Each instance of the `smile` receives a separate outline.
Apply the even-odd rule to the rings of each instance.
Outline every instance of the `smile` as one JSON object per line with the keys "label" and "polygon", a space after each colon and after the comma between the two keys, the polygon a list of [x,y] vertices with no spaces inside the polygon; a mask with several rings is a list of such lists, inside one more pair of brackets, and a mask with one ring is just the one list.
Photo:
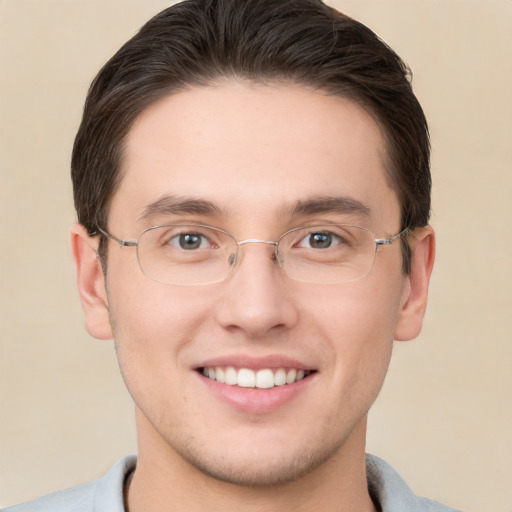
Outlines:
{"label": "smile", "polygon": [[287,369],[282,368],[276,369],[264,368],[256,371],[246,368],[237,369],[231,366],[225,367],[217,366],[215,367],[204,367],[199,370],[202,374],[209,379],[232,386],[236,386],[244,388],[252,388],[267,389],[294,383],[302,380],[312,373],[310,370],[297,369],[293,368]]}

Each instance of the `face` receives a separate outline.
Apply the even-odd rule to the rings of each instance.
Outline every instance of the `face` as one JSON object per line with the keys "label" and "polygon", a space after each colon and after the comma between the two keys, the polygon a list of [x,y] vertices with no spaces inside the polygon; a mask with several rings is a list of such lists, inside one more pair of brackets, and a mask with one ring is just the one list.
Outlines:
{"label": "face", "polygon": [[[337,285],[311,284],[290,280],[275,263],[271,245],[249,244],[242,246],[242,260],[234,273],[221,283],[192,287],[164,285],[147,278],[138,267],[135,248],[121,247],[109,241],[106,290],[101,304],[86,312],[90,333],[105,338],[112,330],[123,377],[136,404],[140,454],[153,450],[154,456],[174,460],[222,480],[259,485],[290,481],[339,460],[355,450],[363,452],[366,414],[381,387],[391,353],[392,341],[405,324],[419,330],[408,311],[411,300],[411,277],[402,275],[400,243],[378,249],[372,272],[363,280]],[[206,224],[229,231],[235,239],[277,240],[283,232],[302,225],[345,223],[367,227],[378,237],[387,237],[400,231],[399,203],[385,176],[386,150],[381,132],[371,116],[352,101],[290,85],[260,86],[239,82],[227,82],[221,85],[193,89],[169,96],[144,111],[128,134],[120,186],[113,197],[107,229],[122,240],[133,240],[149,226],[179,222]],[[266,389],[224,384],[202,374],[224,372],[228,367],[242,375],[287,376],[291,383]],[[350,211],[339,207],[341,197],[367,207]],[[191,201],[210,205],[214,208],[190,207]],[[319,207],[302,209],[296,206],[307,202]],[[326,206],[325,198],[336,199]]]}

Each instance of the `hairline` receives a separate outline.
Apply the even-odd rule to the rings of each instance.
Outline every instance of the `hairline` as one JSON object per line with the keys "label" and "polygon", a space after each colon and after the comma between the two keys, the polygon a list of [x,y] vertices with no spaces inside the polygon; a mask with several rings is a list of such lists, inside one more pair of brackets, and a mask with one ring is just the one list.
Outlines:
{"label": "hairline", "polygon": [[[293,86],[302,88],[310,92],[347,99],[363,109],[377,125],[382,138],[384,152],[382,162],[385,171],[384,175],[388,186],[395,192],[401,210],[403,200],[400,196],[400,190],[394,177],[396,173],[392,158],[393,145],[387,130],[381,119],[360,95],[347,93],[349,91],[341,91],[318,86],[311,81],[299,80],[288,77],[246,77],[233,73],[221,75],[213,79],[199,83],[189,83],[179,86],[172,86],[158,90],[145,102],[123,130],[118,146],[119,149],[112,189],[105,204],[104,213],[104,225],[95,227],[107,228],[110,213],[111,203],[125,175],[126,149],[129,135],[138,119],[150,108],[170,97],[180,93],[203,88],[211,88],[225,85],[229,83],[238,82],[244,85],[269,87],[278,86]],[[400,219],[401,224],[404,219]]]}

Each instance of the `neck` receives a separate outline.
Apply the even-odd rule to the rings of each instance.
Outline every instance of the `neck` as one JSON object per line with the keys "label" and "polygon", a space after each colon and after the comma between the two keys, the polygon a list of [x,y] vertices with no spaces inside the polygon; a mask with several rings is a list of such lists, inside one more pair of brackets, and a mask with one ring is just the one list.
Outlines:
{"label": "neck", "polygon": [[237,510],[245,512],[304,512],[313,510],[321,512],[356,510],[363,512],[377,512],[368,492],[364,456],[366,421],[365,417],[362,424],[357,426],[336,453],[316,468],[297,480],[273,486],[244,486],[218,480],[204,473],[192,465],[173,450],[160,438],[145,435],[145,430],[153,428],[145,420],[138,421],[139,447],[139,456],[135,472],[125,488],[125,504],[127,512],[176,512],[186,510],[190,512]]}

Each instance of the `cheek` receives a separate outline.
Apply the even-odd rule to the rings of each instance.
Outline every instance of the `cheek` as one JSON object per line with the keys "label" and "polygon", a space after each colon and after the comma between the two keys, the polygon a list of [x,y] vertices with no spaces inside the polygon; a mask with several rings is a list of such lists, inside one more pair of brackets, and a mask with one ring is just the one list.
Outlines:
{"label": "cheek", "polygon": [[328,338],[343,346],[364,345],[378,343],[382,340],[391,340],[400,309],[402,297],[402,290],[401,279],[397,279],[394,283],[387,282],[375,285],[368,276],[367,279],[333,288],[326,287],[321,290],[309,290],[307,304],[303,309],[303,315],[307,315],[312,321],[318,320],[328,334]]}
{"label": "cheek", "polygon": [[332,381],[337,388],[332,392],[345,392],[351,388],[356,395],[362,392],[376,394],[382,384],[390,359],[395,328],[401,302],[401,278],[376,285],[369,277],[365,280],[346,285],[338,290],[323,290],[321,296],[316,297],[312,293],[309,300],[310,306],[304,313],[314,324],[315,319],[324,318],[322,323],[316,322],[316,330],[320,332],[325,341],[323,349],[333,362],[329,367],[333,374]]}
{"label": "cheek", "polygon": [[207,298],[190,289],[173,287],[156,283],[142,276],[142,280],[132,282],[130,287],[120,286],[116,288],[112,285],[109,292],[109,307],[117,355],[122,375],[130,392],[137,403],[145,398],[136,396],[143,391],[158,391],[159,387],[168,388],[177,386],[183,373],[187,371],[186,354],[209,315],[207,310],[211,307]]}
{"label": "cheek", "polygon": [[206,304],[201,295],[194,288],[171,286],[156,282],[144,275],[138,264],[135,250],[128,255],[126,249],[115,247],[109,255],[107,276],[109,309],[116,342],[137,349],[140,345],[144,345],[144,352],[149,355],[152,349],[162,344],[172,348],[172,342],[178,343],[197,322]]}

